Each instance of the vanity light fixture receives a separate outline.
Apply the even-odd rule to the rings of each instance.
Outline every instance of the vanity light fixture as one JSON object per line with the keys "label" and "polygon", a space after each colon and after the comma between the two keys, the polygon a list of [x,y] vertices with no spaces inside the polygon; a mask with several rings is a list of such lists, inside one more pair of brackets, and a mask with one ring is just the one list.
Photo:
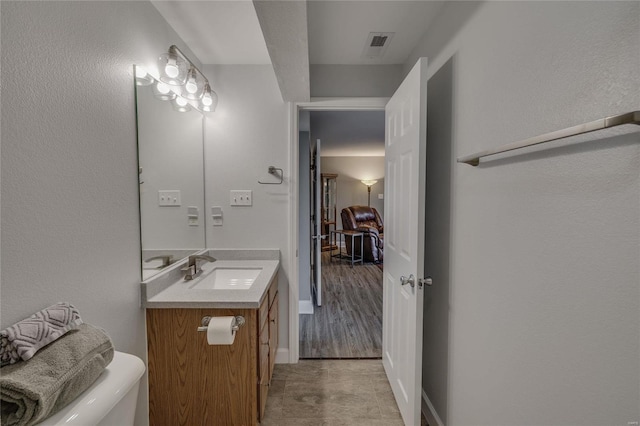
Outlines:
{"label": "vanity light fixture", "polygon": [[368,206],[370,206],[370,202],[371,186],[378,182],[376,181],[378,180],[361,180],[361,182],[367,186],[368,194]]}
{"label": "vanity light fixture", "polygon": [[154,80],[152,76],[142,67],[140,66],[136,66],[135,69],[136,84],[139,86],[147,86],[153,84]]}
{"label": "vanity light fixture", "polygon": [[[162,84],[169,85],[169,93],[173,94],[173,97],[166,97],[171,95],[165,93],[164,98],[156,95],[162,99],[169,100],[175,99],[174,104],[174,108],[179,111],[184,111],[189,110],[191,106],[203,112],[212,112],[216,109],[218,98],[216,93],[212,90],[208,80],[204,75],[188,58],[176,45],[170,45],[168,52],[161,55],[158,60],[158,65],[160,80],[154,89],[156,94],[165,92],[166,88],[159,86]],[[190,102],[182,102],[187,99]],[[181,99],[178,104],[178,99]]]}
{"label": "vanity light fixture", "polygon": [[168,84],[159,81],[153,85],[153,92],[156,97],[161,100],[174,100],[177,95],[173,92]]}
{"label": "vanity light fixture", "polygon": [[177,97],[173,100],[173,109],[179,112],[186,112],[192,109],[189,103],[185,98],[179,96],[175,96]]}
{"label": "vanity light fixture", "polygon": [[210,112],[215,111],[218,103],[218,96],[216,92],[211,89],[208,82],[204,85],[204,93],[201,99],[202,109],[206,112]]}
{"label": "vanity light fixture", "polygon": [[168,52],[161,55],[158,60],[159,79],[163,82],[175,86],[179,86],[185,84],[187,77],[187,61],[176,46],[172,45],[169,49]]}

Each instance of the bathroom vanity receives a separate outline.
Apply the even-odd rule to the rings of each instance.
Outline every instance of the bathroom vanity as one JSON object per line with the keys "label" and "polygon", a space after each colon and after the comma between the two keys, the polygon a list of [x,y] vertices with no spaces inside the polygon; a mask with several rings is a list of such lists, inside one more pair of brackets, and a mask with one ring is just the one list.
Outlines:
{"label": "bathroom vanity", "polygon": [[[142,283],[143,302],[146,309],[149,381],[149,407],[150,425],[256,425],[263,419],[270,382],[273,372],[278,341],[278,260],[254,259],[236,259],[240,257],[265,257],[264,253],[257,256],[236,253],[230,256],[211,250],[210,254],[217,258],[216,262],[202,264],[203,273],[186,282],[179,268]],[[246,323],[239,327],[232,345],[208,345],[206,330],[199,331],[203,317],[242,316]],[[248,276],[255,277],[249,286],[247,278],[232,279],[235,270],[239,277]],[[236,260],[225,259],[233,256]]]}

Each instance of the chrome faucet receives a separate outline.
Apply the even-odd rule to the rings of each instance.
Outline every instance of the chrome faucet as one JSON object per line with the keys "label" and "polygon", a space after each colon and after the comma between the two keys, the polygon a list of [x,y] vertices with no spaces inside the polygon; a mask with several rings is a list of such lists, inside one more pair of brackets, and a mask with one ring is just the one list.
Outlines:
{"label": "chrome faucet", "polygon": [[[202,271],[201,264],[205,262],[214,262],[217,260],[211,256],[205,255],[191,255],[188,259],[188,266],[182,269],[183,272],[185,272],[185,280],[192,280],[196,276]],[[201,263],[199,261],[205,261]]]}
{"label": "chrome faucet", "polygon": [[154,260],[162,260],[162,263],[161,268],[168,266],[173,263],[173,255],[159,255],[146,259],[144,263],[148,263]]}

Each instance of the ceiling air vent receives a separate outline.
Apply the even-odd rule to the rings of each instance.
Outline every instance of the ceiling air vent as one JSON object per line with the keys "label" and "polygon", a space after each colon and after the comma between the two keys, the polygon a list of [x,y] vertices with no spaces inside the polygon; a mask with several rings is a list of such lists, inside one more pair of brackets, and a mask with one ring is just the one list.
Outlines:
{"label": "ceiling air vent", "polygon": [[393,32],[372,32],[368,35],[363,54],[363,56],[369,58],[379,58],[383,56],[395,33]]}

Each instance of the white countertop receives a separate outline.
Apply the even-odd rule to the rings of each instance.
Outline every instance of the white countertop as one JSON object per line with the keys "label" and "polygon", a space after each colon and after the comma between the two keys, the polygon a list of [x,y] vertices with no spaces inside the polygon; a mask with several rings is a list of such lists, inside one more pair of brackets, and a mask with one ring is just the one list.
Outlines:
{"label": "white countertop", "polygon": [[[269,285],[279,268],[279,260],[264,260],[264,255],[262,260],[247,259],[237,260],[228,260],[220,259],[216,254],[237,259],[245,256],[225,256],[220,252],[211,249],[210,253],[219,260],[213,263],[207,262],[202,265],[202,272],[192,280],[184,280],[184,275],[177,266],[148,280],[142,282],[142,303],[145,308],[233,308],[257,309],[265,296]],[[207,277],[216,268],[260,268],[262,269],[249,289],[196,289],[192,288]]]}

